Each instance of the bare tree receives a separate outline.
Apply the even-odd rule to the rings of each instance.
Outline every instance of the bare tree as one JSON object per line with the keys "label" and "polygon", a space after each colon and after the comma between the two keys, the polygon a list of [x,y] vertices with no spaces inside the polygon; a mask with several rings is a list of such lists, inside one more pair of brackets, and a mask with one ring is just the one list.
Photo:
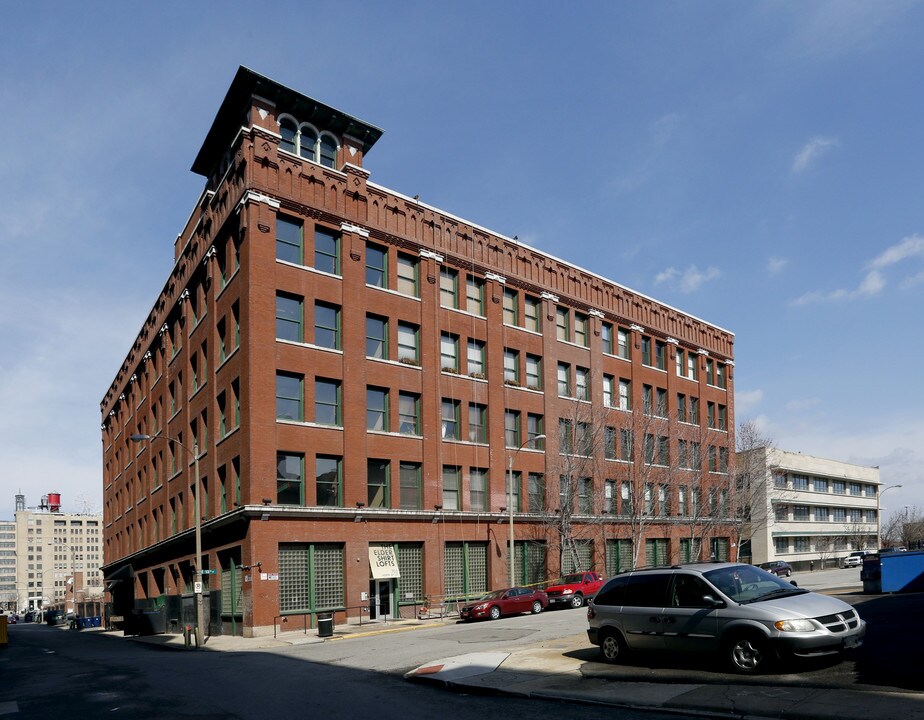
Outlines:
{"label": "bare tree", "polygon": [[[736,438],[736,454],[734,480],[731,499],[730,519],[734,535],[734,541],[739,549],[739,556],[743,546],[750,547],[751,540],[755,533],[767,527],[772,521],[770,505],[767,498],[771,491],[767,469],[767,458],[774,445],[772,440],[762,433],[755,421],[743,421],[738,427]],[[775,487],[772,492],[779,499],[788,493],[784,490]]]}
{"label": "bare tree", "polygon": [[835,542],[838,536],[834,535],[817,535],[814,540],[815,544],[815,550],[819,558],[820,569],[824,569],[827,565],[828,561],[835,552]]}
{"label": "bare tree", "polygon": [[905,506],[902,510],[893,512],[890,516],[888,522],[883,526],[882,533],[883,547],[904,547],[908,549],[916,549],[924,540],[924,514],[915,506]]}

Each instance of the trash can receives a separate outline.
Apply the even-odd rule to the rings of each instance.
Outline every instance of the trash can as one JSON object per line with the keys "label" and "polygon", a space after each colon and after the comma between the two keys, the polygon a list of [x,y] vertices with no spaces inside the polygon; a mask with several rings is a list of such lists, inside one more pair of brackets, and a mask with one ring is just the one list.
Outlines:
{"label": "trash can", "polygon": [[333,617],[332,613],[319,613],[317,621],[318,625],[318,637],[333,637]]}

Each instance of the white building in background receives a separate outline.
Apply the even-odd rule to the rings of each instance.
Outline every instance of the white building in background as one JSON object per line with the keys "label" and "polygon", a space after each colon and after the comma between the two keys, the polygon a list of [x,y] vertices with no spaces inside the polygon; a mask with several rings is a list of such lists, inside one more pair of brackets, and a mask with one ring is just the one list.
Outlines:
{"label": "white building in background", "polygon": [[0,610],[18,610],[18,596],[16,582],[15,522],[10,520],[0,520]]}
{"label": "white building in background", "polygon": [[854,550],[876,550],[880,526],[879,489],[881,483],[879,469],[769,448],[759,448],[738,455],[738,467],[749,467],[759,479],[752,510],[751,555],[754,564],[777,560],[786,561],[800,569],[808,569],[812,562],[817,567],[834,564]]}
{"label": "white building in background", "polygon": [[[103,521],[101,515],[61,513],[60,496],[52,493],[44,497],[36,509],[26,509],[24,495],[16,495],[15,530],[15,583],[20,609],[32,610],[55,605],[70,612],[74,609],[74,599],[79,603],[101,598],[103,592],[102,575],[99,569],[103,562]],[[73,587],[76,577],[76,593]]]}

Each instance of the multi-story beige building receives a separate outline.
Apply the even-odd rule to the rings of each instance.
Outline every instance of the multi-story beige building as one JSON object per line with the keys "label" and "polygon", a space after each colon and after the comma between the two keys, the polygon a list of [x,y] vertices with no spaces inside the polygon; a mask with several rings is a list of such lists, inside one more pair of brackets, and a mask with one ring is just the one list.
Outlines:
{"label": "multi-story beige building", "polygon": [[32,610],[56,606],[70,612],[74,610],[75,599],[78,604],[101,598],[103,590],[101,568],[103,556],[102,515],[61,513],[60,497],[52,493],[44,497],[37,509],[26,509],[24,495],[17,495],[15,518],[15,586],[19,610]]}
{"label": "multi-story beige building", "polygon": [[759,448],[738,455],[738,468],[748,467],[758,479],[753,497],[751,536],[751,559],[756,564],[776,560],[785,561],[801,569],[834,564],[853,550],[875,550],[879,529],[879,469],[770,448]]}
{"label": "multi-story beige building", "polygon": [[16,572],[15,527],[15,522],[3,519],[0,523],[0,610],[9,610],[14,611],[19,609],[17,601]]}

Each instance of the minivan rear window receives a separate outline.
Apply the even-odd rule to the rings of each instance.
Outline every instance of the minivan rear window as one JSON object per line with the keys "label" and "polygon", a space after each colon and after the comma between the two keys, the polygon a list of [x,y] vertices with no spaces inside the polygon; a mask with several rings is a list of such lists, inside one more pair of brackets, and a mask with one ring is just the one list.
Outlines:
{"label": "minivan rear window", "polygon": [[608,582],[597,594],[593,601],[595,605],[608,606],[622,606],[625,593],[625,588],[630,576],[624,576],[615,578]]}

